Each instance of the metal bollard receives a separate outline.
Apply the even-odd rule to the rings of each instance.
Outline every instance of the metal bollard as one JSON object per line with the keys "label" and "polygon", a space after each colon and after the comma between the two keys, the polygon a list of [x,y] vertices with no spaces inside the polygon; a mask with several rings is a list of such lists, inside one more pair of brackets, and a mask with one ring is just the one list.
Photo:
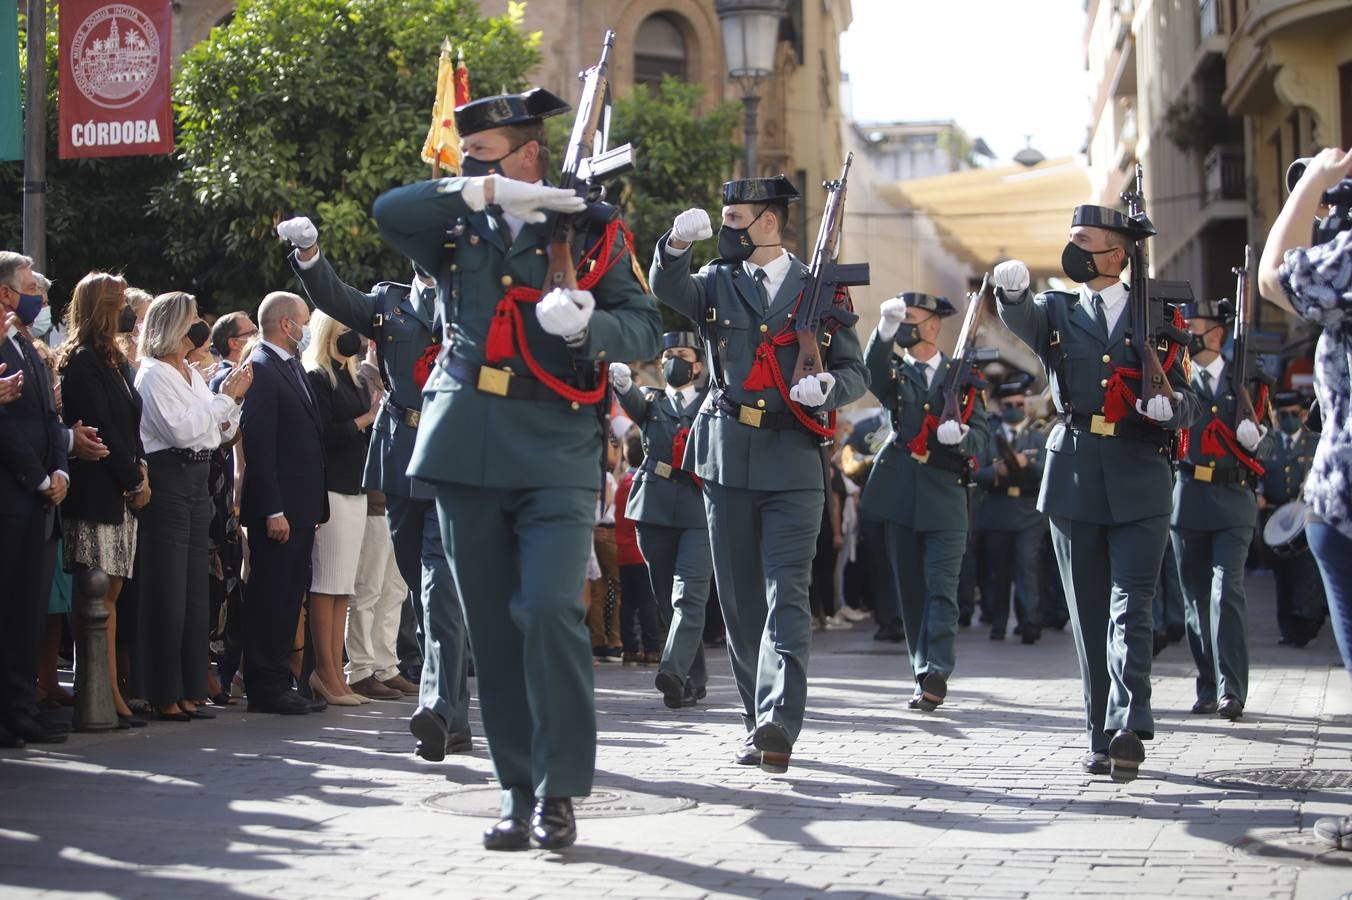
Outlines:
{"label": "metal bollard", "polygon": [[77,573],[75,579],[81,604],[80,628],[77,637],[77,662],[75,674],[75,706],[73,724],[77,732],[98,732],[114,730],[118,724],[108,668],[107,611],[103,602],[109,587],[109,578],[103,570],[89,567]]}

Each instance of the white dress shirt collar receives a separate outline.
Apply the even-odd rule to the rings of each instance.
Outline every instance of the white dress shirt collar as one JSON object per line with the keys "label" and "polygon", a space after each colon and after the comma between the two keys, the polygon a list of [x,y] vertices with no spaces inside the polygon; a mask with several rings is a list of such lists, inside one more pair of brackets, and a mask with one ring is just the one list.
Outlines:
{"label": "white dress shirt collar", "polygon": [[1199,371],[1206,371],[1211,377],[1210,389],[1213,394],[1218,391],[1222,374],[1225,366],[1225,360],[1219,353],[1213,361],[1209,364],[1204,366],[1199,366]]}
{"label": "white dress shirt collar", "polygon": [[683,411],[692,401],[695,395],[696,391],[693,383],[678,389],[676,389],[668,385],[665,389],[666,394],[676,408],[678,412]]}
{"label": "white dress shirt collar", "polygon": [[1094,319],[1094,312],[1092,299],[1094,294],[1098,293],[1103,299],[1104,313],[1108,328],[1108,334],[1112,334],[1125,307],[1128,296],[1128,288],[1126,284],[1119,281],[1104,289],[1097,292],[1085,285],[1081,285],[1080,292],[1080,302],[1085,311]]}
{"label": "white dress shirt collar", "polygon": [[922,362],[911,355],[908,350],[903,356],[903,360],[925,374],[927,387],[932,386],[938,368],[942,361],[942,353],[936,353],[927,360]]}
{"label": "white dress shirt collar", "polygon": [[780,255],[763,266],[758,265],[746,259],[742,264],[745,272],[754,280],[757,272],[763,269],[765,273],[764,278],[768,301],[772,304],[789,271],[792,258],[788,252],[781,247]]}
{"label": "white dress shirt collar", "polygon": [[261,344],[271,349],[284,361],[292,358],[297,355],[272,342],[265,340],[260,340]]}

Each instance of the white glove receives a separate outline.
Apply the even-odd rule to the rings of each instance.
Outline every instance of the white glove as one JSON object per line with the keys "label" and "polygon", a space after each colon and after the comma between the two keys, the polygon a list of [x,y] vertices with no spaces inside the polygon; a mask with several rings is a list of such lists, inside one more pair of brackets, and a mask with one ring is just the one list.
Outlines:
{"label": "white glove", "polygon": [[579,334],[586,329],[595,307],[594,297],[589,291],[563,288],[555,288],[536,304],[537,319],[542,329],[550,334],[562,337],[569,337]]}
{"label": "white glove", "polygon": [[907,305],[903,297],[897,296],[884,301],[880,308],[881,318],[878,328],[878,337],[884,341],[889,341],[894,338],[905,316],[907,309]]}
{"label": "white glove", "polygon": [[301,216],[282,221],[275,227],[279,237],[290,242],[297,249],[306,250],[312,247],[317,243],[318,235],[317,229],[308,217]]}
{"label": "white glove", "polygon": [[997,265],[993,272],[993,279],[995,286],[1001,288],[1008,294],[1019,294],[1028,288],[1030,281],[1029,271],[1026,265],[1018,260],[1008,260]]}
{"label": "white glove", "polygon": [[869,454],[875,455],[881,451],[891,439],[894,433],[889,420],[880,425],[876,430],[865,435],[865,441]]}
{"label": "white glove", "polygon": [[682,212],[675,217],[671,231],[671,237],[680,242],[688,244],[712,237],[713,231],[709,215],[703,208],[692,208]]}
{"label": "white glove", "polygon": [[1268,433],[1268,427],[1256,425],[1252,420],[1246,419],[1236,427],[1236,437],[1245,449],[1252,452]]}
{"label": "white glove", "polygon": [[497,175],[487,176],[493,180],[493,202],[502,208],[504,213],[530,223],[540,223],[546,220],[545,210],[567,213],[577,213],[585,209],[585,200],[569,190],[524,182]]}
{"label": "white glove", "polygon": [[608,368],[610,382],[617,394],[627,394],[632,386],[632,374],[630,369],[625,363],[611,363]]}
{"label": "white glove", "polygon": [[1140,414],[1157,422],[1166,422],[1173,418],[1173,408],[1172,403],[1168,397],[1158,396],[1150,399],[1149,403],[1143,406],[1141,400],[1136,401],[1136,409]]}
{"label": "white glove", "polygon": [[790,399],[805,406],[816,407],[824,404],[828,395],[834,386],[835,378],[832,374],[823,372],[816,375],[805,376],[791,388],[789,393]]}
{"label": "white glove", "polygon": [[941,444],[951,446],[959,444],[969,431],[970,426],[954,421],[947,421],[941,423],[938,427],[936,435]]}

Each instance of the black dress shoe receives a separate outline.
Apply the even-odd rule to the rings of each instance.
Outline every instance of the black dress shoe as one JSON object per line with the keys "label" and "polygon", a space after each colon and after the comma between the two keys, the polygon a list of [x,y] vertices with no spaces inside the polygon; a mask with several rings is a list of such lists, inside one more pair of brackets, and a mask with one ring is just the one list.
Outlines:
{"label": "black dress shoe", "polygon": [[1108,752],[1111,762],[1111,774],[1115,779],[1125,781],[1134,779],[1145,756],[1144,747],[1139,737],[1131,730],[1124,729],[1116,732],[1109,744]]}
{"label": "black dress shoe", "polygon": [[464,729],[466,730],[449,733],[446,740],[445,749],[446,754],[459,754],[472,752],[473,747],[472,734],[469,729]]}
{"label": "black dress shoe", "polygon": [[1004,630],[992,630],[988,638],[993,641],[1001,641],[1005,640],[1006,634]]}
{"label": "black dress shoe", "polygon": [[556,850],[568,847],[575,843],[577,836],[576,826],[570,797],[561,798],[544,798],[537,801],[531,820],[531,838],[540,849]]}
{"label": "black dress shoe", "polygon": [[1215,710],[1218,716],[1232,721],[1239,719],[1243,713],[1243,707],[1238,698],[1232,695],[1225,695],[1217,706]]}
{"label": "black dress shoe", "polygon": [[761,751],[754,745],[754,735],[748,735],[745,742],[738,748],[735,754],[735,761],[738,765],[751,766],[759,766],[761,763]]}
{"label": "black dress shoe", "polygon": [[758,726],[751,737],[755,747],[761,751],[760,766],[763,771],[773,774],[782,774],[787,772],[792,752],[792,742],[783,726],[773,722],[767,722]]}
{"label": "black dress shoe", "polygon": [[174,712],[155,711],[156,721],[175,722],[192,722],[192,716],[181,710]]}
{"label": "black dress shoe", "polygon": [[682,699],[682,705],[685,707],[692,707],[697,705],[700,700],[704,699],[707,694],[707,689],[703,687],[696,688],[687,683]]}
{"label": "black dress shoe", "polygon": [[313,696],[305,699],[307,707],[307,712],[315,713],[324,711],[328,708],[328,704],[326,700],[318,696]]}
{"label": "black dress shoe", "polygon": [[206,711],[199,708],[189,711],[185,711],[186,715],[193,719],[204,720],[212,720],[216,718],[215,714]]}
{"label": "black dress shoe", "polygon": [[310,705],[308,700],[293,690],[282,693],[272,697],[262,697],[256,698],[251,695],[247,704],[246,711],[250,713],[258,713],[288,715],[302,715],[310,712]]}
{"label": "black dress shoe", "polygon": [[1110,774],[1112,767],[1110,758],[1106,752],[1094,751],[1084,756],[1081,761],[1081,765],[1085,772],[1089,774],[1099,775]]}
{"label": "black dress shoe", "polygon": [[655,677],[654,682],[655,687],[662,693],[664,705],[672,709],[680,709],[684,704],[685,689],[681,679],[671,672],[659,671]]}
{"label": "black dress shoe", "polygon": [[972,617],[971,612],[960,612],[958,622],[961,627],[968,627],[971,625]]}
{"label": "black dress shoe", "polygon": [[1022,644],[1027,645],[1035,644],[1041,638],[1041,628],[1034,626],[1024,626],[1020,634]]}
{"label": "black dress shoe", "polygon": [[519,818],[503,818],[483,833],[483,844],[485,849],[495,851],[513,851],[529,849],[531,833],[527,820]]}
{"label": "black dress shoe", "polygon": [[946,699],[948,673],[936,672],[929,672],[923,678],[920,684],[921,693],[916,708],[929,712],[935,710]]}
{"label": "black dress shoe", "polygon": [[1191,708],[1190,713],[1196,715],[1208,715],[1216,713],[1218,708],[1218,703],[1214,700],[1204,700],[1198,699]]}
{"label": "black dress shoe", "polygon": [[119,730],[126,730],[136,728],[141,728],[147,726],[147,721],[137,716],[123,716],[118,714],[118,726]]}
{"label": "black dress shoe", "polygon": [[440,715],[426,707],[419,707],[409,720],[409,730],[418,740],[415,751],[418,756],[430,762],[441,762],[445,757],[448,735],[447,725]]}

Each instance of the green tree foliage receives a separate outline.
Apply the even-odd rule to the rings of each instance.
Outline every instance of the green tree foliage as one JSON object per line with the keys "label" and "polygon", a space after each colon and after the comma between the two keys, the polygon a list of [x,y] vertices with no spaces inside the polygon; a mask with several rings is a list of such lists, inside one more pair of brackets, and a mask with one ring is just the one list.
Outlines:
{"label": "green tree foliage", "polygon": [[153,196],[153,211],[173,226],[165,250],[176,270],[193,273],[194,288],[212,295],[217,307],[251,305],[265,292],[290,282],[291,276],[273,232],[276,222],[294,215],[310,215],[320,228],[325,251],[348,279],[358,284],[403,276],[409,265],[381,242],[370,215],[372,200],[390,187],[430,176],[419,154],[428,127],[442,36],[463,48],[475,96],[523,88],[523,74],[538,62],[538,36],[522,33],[519,5],[500,17],[483,19],[472,0],[243,0],[232,21],[183,55],[174,94],[181,173]]}

